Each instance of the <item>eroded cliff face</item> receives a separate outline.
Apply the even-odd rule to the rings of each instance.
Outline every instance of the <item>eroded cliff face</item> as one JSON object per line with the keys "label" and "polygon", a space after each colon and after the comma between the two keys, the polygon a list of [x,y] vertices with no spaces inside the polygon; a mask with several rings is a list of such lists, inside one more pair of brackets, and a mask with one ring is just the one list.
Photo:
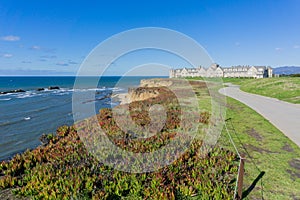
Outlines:
{"label": "eroded cliff face", "polygon": [[170,79],[162,79],[159,78],[155,79],[147,79],[141,80],[140,85],[142,87],[170,87],[173,83],[174,82]]}
{"label": "eroded cliff face", "polygon": [[130,88],[128,91],[128,98],[130,98],[130,101],[142,101],[150,98],[154,98],[157,97],[160,93],[161,87],[168,87],[172,85],[173,83],[173,81],[169,79],[145,79],[140,81],[140,87],[136,88]]}
{"label": "eroded cliff face", "polygon": [[154,98],[158,96],[159,94],[159,89],[154,87],[138,87],[140,88],[135,88],[129,89],[128,94],[129,97],[131,101],[142,101],[150,98]]}

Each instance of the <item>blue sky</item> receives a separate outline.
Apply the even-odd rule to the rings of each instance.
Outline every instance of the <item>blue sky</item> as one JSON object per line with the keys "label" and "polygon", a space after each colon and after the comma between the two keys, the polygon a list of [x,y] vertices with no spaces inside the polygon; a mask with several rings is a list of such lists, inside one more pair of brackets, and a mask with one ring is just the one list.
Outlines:
{"label": "blue sky", "polygon": [[[300,65],[300,0],[239,0],[223,1],[217,0],[175,1],[88,1],[26,0],[0,0],[0,75],[67,75],[76,74],[80,64],[93,48],[109,37],[120,32],[135,28],[146,27],[161,27],[176,30],[192,38],[205,48],[214,61],[223,66],[242,65],[268,65],[275,67],[289,65]],[[125,71],[129,67],[131,58],[117,64]],[[137,54],[137,59],[145,58]],[[117,71],[109,75],[119,75]]]}

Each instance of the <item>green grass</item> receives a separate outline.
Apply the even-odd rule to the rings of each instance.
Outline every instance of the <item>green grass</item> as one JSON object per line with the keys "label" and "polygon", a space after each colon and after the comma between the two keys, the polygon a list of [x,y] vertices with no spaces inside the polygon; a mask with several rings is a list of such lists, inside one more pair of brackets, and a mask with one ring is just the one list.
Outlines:
{"label": "green grass", "polygon": [[[241,103],[231,98],[227,98],[227,118],[232,118],[227,123],[229,130],[238,149],[246,158],[244,184],[244,191],[247,190],[260,173],[263,170],[265,173],[262,179],[262,184],[260,180],[254,189],[246,198],[247,199],[276,199],[299,199],[300,195],[299,191],[300,185],[300,169],[299,165],[300,159],[300,148],[269,122],[253,110]],[[233,146],[229,142],[229,138],[224,129],[219,141],[227,148],[234,150]]]}
{"label": "green grass", "polygon": [[[246,157],[244,183],[243,192],[247,191],[261,172],[266,172],[256,184],[254,188],[244,199],[300,199],[300,148],[269,122],[259,114],[247,106],[231,98],[226,98],[227,102],[226,119],[231,118],[226,124],[235,144],[237,145],[238,151]],[[230,82],[234,84],[242,85],[242,88],[254,88],[262,85],[266,86],[264,95],[270,97],[273,93],[275,98],[281,95],[279,99],[289,101],[291,96],[295,95],[290,88],[297,88],[297,94],[299,97],[299,78],[285,78],[259,79],[241,79],[233,78],[224,79],[224,82]],[[227,149],[234,151],[234,146],[230,143],[228,135],[224,128],[220,138],[218,144],[222,145]],[[209,98],[200,98],[201,106],[209,106]],[[267,88],[271,88],[277,92],[267,92]],[[257,91],[262,92],[263,89]]]}
{"label": "green grass", "polygon": [[270,97],[277,98],[277,99],[292,103],[300,104],[300,78],[298,77],[281,77],[280,78],[276,78],[254,79],[250,79],[228,78],[224,78],[223,81],[226,82],[230,82],[234,84],[240,85],[242,90],[246,92],[257,94]]}

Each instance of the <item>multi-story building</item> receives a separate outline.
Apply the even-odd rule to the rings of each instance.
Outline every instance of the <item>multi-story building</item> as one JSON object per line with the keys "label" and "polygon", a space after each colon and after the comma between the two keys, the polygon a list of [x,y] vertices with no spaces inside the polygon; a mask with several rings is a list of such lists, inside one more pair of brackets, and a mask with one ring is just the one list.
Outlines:
{"label": "multi-story building", "polygon": [[202,67],[194,68],[188,68],[174,69],[170,70],[169,78],[190,77],[236,77],[257,78],[263,78],[272,77],[272,68],[268,66],[234,66],[225,68],[221,67],[217,64],[214,64],[210,66],[210,67],[206,69]]}

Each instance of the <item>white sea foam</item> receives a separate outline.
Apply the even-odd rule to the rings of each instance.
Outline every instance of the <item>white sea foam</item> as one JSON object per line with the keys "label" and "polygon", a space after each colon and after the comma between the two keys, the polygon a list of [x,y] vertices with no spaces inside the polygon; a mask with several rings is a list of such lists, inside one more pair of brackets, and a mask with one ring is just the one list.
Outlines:
{"label": "white sea foam", "polygon": [[80,89],[66,88],[62,88],[54,90],[50,90],[47,88],[41,91],[31,90],[25,91],[27,92],[17,93],[9,93],[1,95],[6,97],[8,98],[4,98],[0,99],[0,101],[7,101],[13,99],[11,98],[16,98],[20,99],[29,98],[40,96],[56,95],[57,96],[69,95],[73,93],[74,92],[92,92],[90,93],[97,92],[101,92],[105,91],[118,92],[124,91],[124,89],[122,88],[115,87],[109,88],[103,87],[101,88],[86,88]]}
{"label": "white sea foam", "polygon": [[10,98],[2,98],[4,99],[0,99],[0,101],[8,101],[12,99]]}
{"label": "white sea foam", "polygon": [[19,99],[22,98],[26,98],[38,96],[40,96],[42,95],[32,91],[27,91],[24,93],[17,93],[15,94],[17,99],[18,97]]}
{"label": "white sea foam", "polygon": [[25,142],[24,140],[21,140],[17,142],[16,141],[15,145],[18,145]]}

